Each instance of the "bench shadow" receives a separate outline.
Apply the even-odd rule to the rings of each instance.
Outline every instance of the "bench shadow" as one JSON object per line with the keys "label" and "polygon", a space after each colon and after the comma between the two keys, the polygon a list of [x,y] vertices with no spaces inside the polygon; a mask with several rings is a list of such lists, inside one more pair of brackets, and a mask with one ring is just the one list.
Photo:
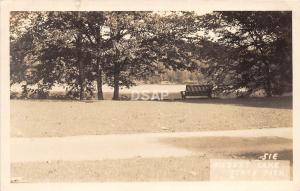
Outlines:
{"label": "bench shadow", "polygon": [[271,108],[280,109],[293,109],[293,98],[291,97],[273,97],[271,98],[244,98],[226,99],[214,98],[210,99],[206,98],[197,98],[183,99],[185,100],[180,99],[170,100],[162,100],[160,101],[167,102],[176,102],[194,104],[216,104],[229,105],[233,105],[251,107]]}

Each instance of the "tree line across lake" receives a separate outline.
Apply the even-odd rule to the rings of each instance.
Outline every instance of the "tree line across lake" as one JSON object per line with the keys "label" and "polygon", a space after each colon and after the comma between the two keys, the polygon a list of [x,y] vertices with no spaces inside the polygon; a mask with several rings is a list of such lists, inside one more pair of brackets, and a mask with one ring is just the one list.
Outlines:
{"label": "tree line across lake", "polygon": [[113,99],[118,100],[120,87],[130,87],[141,81],[154,81],[173,71],[177,74],[185,74],[177,71],[186,71],[196,74],[195,78],[215,86],[214,91],[225,92],[231,92],[244,88],[246,95],[261,89],[265,90],[267,96],[277,95],[292,90],[292,12],[272,11],[242,11],[213,12],[205,14],[179,11],[170,12],[150,12],[136,11],[126,12],[120,11],[110,12],[21,12],[11,12],[10,23],[10,85],[23,84],[23,98],[35,93],[40,98],[47,98],[50,89],[58,84],[68,87],[67,96],[73,99],[85,99],[86,95],[96,92],[99,100],[103,99],[102,85],[105,84],[114,88]]}

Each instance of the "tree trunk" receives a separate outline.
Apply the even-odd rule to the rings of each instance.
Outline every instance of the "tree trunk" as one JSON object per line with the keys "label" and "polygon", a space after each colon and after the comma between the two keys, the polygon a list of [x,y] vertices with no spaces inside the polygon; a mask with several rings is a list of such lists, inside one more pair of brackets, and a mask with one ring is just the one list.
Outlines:
{"label": "tree trunk", "polygon": [[[83,61],[83,57],[84,57],[81,51],[81,44],[82,38],[80,34],[77,37],[77,43],[76,41],[77,46],[76,49],[77,47],[78,64],[79,76],[78,78],[80,90],[79,91],[79,97],[81,101],[83,99],[84,87],[83,81],[84,81]],[[79,11],[77,17],[80,18],[81,14]]]}
{"label": "tree trunk", "polygon": [[[97,71],[97,96],[98,100],[104,100],[103,92],[102,87],[102,69],[100,61],[100,55],[97,55],[96,61]],[[97,31],[95,35],[96,37],[96,42],[98,46],[102,45],[101,44],[100,30],[101,31],[99,24],[96,28],[96,32]],[[98,48],[98,53],[100,53],[102,51],[100,47],[99,46]]]}
{"label": "tree trunk", "polygon": [[272,97],[272,93],[271,80],[270,67],[268,61],[265,60],[264,62],[265,64],[265,75],[266,77],[265,82],[265,86],[267,97]]}
{"label": "tree trunk", "polygon": [[84,91],[83,82],[81,74],[80,73],[79,79],[80,93],[79,91],[80,95],[79,96],[80,100],[83,100],[84,95],[83,97],[83,95]]}
{"label": "tree trunk", "polygon": [[116,82],[114,84],[114,91],[113,100],[119,100],[119,84],[120,83]]}
{"label": "tree trunk", "polygon": [[83,55],[79,54],[78,54],[79,74],[79,86],[80,88],[79,97],[81,101],[84,97],[83,92],[84,94],[84,72],[83,63],[81,57]]}
{"label": "tree trunk", "polygon": [[97,84],[97,94],[98,100],[104,100],[103,92],[102,87],[102,71],[100,70],[98,71]]}
{"label": "tree trunk", "polygon": [[23,99],[27,99],[28,98],[28,94],[27,81],[26,84],[25,84],[21,86],[22,88],[22,97]]}
{"label": "tree trunk", "polygon": [[119,63],[115,63],[114,72],[114,89],[113,100],[119,100],[119,83],[120,71],[120,67]]}
{"label": "tree trunk", "polygon": [[80,86],[79,95],[79,99],[82,100],[83,98],[83,93],[84,89],[83,84],[83,78],[84,80],[83,75],[82,61],[80,58],[79,63],[79,88]]}
{"label": "tree trunk", "polygon": [[272,91],[271,82],[271,78],[270,74],[269,67],[267,67],[266,72],[266,89],[267,97],[272,97]]}
{"label": "tree trunk", "polygon": [[97,68],[98,66],[97,75],[97,94],[98,100],[102,100],[104,99],[102,87],[102,69],[101,71],[100,61],[98,57],[97,60]]}
{"label": "tree trunk", "polygon": [[[271,97],[272,95],[271,78],[270,70],[270,66],[269,62],[266,58],[265,56],[266,54],[264,52],[264,48],[262,48],[266,46],[264,46],[258,45],[254,39],[253,35],[252,38],[256,44],[256,45],[258,48],[261,54],[263,63],[264,63],[265,67],[264,70],[265,68],[265,88],[267,96],[267,97]],[[258,44],[260,44],[264,42],[262,36],[260,35],[255,31],[255,34],[259,39],[261,43]]]}

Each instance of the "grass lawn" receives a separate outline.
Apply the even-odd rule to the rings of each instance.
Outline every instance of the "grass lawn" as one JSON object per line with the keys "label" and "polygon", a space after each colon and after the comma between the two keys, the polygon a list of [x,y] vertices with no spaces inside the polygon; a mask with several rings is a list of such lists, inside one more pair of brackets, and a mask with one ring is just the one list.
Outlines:
{"label": "grass lawn", "polygon": [[145,158],[139,157],[124,159],[89,161],[49,161],[17,163],[12,163],[11,168],[11,173],[12,177],[22,177],[21,181],[28,182],[69,182],[78,181],[82,182],[107,181],[208,181],[210,177],[210,159],[257,159],[266,152],[278,153],[278,160],[289,160],[292,168],[292,161],[293,157],[292,150],[292,140],[275,137],[247,138],[228,137],[208,137],[204,138],[181,138],[163,139],[162,142],[193,150],[195,154],[191,156],[181,157],[153,158]]}
{"label": "grass lawn", "polygon": [[238,99],[222,100],[224,99],[191,99],[183,101],[179,100],[169,101],[109,101],[111,100],[89,102],[69,101],[29,100],[11,100],[11,136],[16,137],[44,137],[82,135],[111,134],[154,132],[204,131],[205,130],[224,130],[261,128],[292,127],[292,97],[285,97],[283,98],[260,98]]}

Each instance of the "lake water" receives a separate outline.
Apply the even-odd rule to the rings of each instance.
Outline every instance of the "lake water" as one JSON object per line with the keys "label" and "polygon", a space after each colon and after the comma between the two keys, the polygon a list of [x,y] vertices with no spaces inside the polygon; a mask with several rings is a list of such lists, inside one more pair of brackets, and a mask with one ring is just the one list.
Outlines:
{"label": "lake water", "polygon": [[[120,88],[120,92],[157,92],[161,91],[172,92],[177,92],[184,91],[185,89],[185,85],[164,85],[154,84],[151,84],[147,85],[140,85],[134,86],[129,89],[125,88]],[[16,84],[11,87],[11,91],[18,92],[22,91],[22,88],[20,84]],[[65,88],[61,86],[54,86],[50,92],[52,91],[55,92],[64,92],[65,90]],[[113,88],[106,85],[103,85],[103,92],[113,92]],[[34,86],[30,86],[33,87],[34,89]]]}

